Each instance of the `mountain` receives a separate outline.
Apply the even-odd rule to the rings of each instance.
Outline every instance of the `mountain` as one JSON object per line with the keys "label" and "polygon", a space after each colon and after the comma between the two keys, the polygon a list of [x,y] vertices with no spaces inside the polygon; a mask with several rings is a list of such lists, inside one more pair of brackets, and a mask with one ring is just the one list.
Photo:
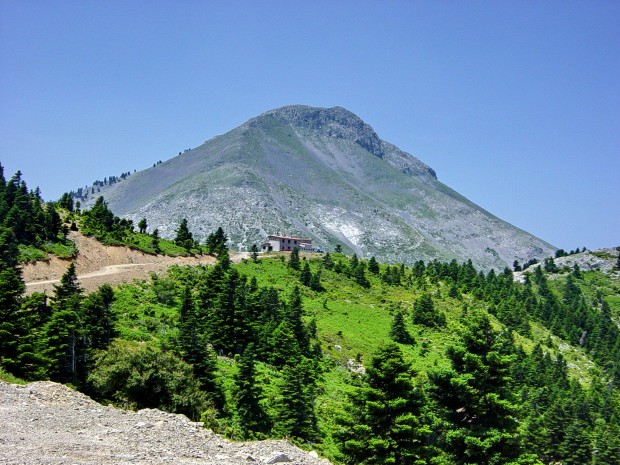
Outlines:
{"label": "mountain", "polygon": [[298,235],[310,238],[324,250],[331,250],[338,244],[362,257],[374,256],[384,261],[411,263],[421,259],[470,260],[479,268],[511,266],[514,260],[524,261],[553,255],[553,246],[499,219],[440,182],[434,170],[416,158],[380,138],[368,124],[343,107],[319,108],[295,105],[269,111],[222,135],[212,138],[200,146],[146,170],[126,176],[120,182],[85,189],[90,195],[81,201],[86,208],[101,194],[113,212],[137,222],[143,217],[148,219],[149,231],[158,228],[162,237],[172,237],[181,218],[187,218],[190,229],[200,240],[221,225],[228,235],[233,248],[246,249],[254,243],[260,244],[268,234]]}

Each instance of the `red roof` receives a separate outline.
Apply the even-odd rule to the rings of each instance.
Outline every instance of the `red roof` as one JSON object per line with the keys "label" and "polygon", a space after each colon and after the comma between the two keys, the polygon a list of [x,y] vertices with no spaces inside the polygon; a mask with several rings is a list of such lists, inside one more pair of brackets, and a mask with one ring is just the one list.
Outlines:
{"label": "red roof", "polygon": [[311,239],[305,238],[295,237],[289,236],[269,235],[268,238],[287,239],[295,240],[300,241],[305,241],[303,242],[311,243]]}

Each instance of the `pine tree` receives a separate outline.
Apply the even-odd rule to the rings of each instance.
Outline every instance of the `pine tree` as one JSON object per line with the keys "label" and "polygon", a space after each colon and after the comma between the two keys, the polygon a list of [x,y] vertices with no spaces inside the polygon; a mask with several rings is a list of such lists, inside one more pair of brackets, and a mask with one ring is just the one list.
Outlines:
{"label": "pine tree", "polygon": [[237,372],[233,375],[234,386],[233,393],[234,415],[237,427],[240,430],[242,439],[254,438],[255,433],[268,433],[270,426],[269,418],[261,404],[262,392],[257,379],[255,364],[254,344],[249,344],[239,358],[237,364]]}
{"label": "pine tree", "polygon": [[151,246],[156,254],[159,254],[161,251],[160,247],[160,243],[159,232],[157,228],[153,231],[152,235]]}
{"label": "pine tree", "polygon": [[315,272],[317,273],[312,274],[309,285],[311,289],[317,292],[321,292],[325,290],[324,289],[321,283],[321,279],[322,273],[320,268]]}
{"label": "pine tree", "polygon": [[216,231],[208,236],[206,240],[206,246],[209,253],[219,255],[226,247],[227,238],[222,228],[218,227]]}
{"label": "pine tree", "polygon": [[306,260],[304,264],[301,269],[300,276],[300,282],[305,286],[309,287],[312,277],[312,275],[309,264]]}
{"label": "pine tree", "polygon": [[503,354],[498,342],[498,336],[494,331],[487,316],[479,311],[469,314],[468,325],[463,334],[461,344],[449,348],[447,354],[451,362],[452,369],[430,373],[431,392],[441,411],[445,424],[443,439],[456,464],[486,463],[505,464],[519,457],[521,452],[517,436],[516,407],[511,398],[510,386],[511,380],[509,371],[512,357]]}
{"label": "pine tree", "polygon": [[0,366],[5,366],[10,370],[18,364],[18,334],[20,330],[18,320],[18,314],[20,303],[20,298],[25,288],[18,265],[18,252],[15,235],[10,230],[0,226]]}
{"label": "pine tree", "polygon": [[300,268],[299,247],[294,247],[291,252],[289,259],[288,266],[291,269],[299,271],[301,269]]}
{"label": "pine tree", "polygon": [[437,311],[434,306],[433,299],[429,293],[424,293],[414,302],[412,318],[414,324],[418,324],[430,327],[442,326],[445,325],[445,316]]}
{"label": "pine tree", "polygon": [[355,267],[353,271],[353,276],[357,284],[365,288],[370,288],[370,283],[366,277],[365,271],[365,267],[363,263],[359,262]]}
{"label": "pine tree", "polygon": [[414,342],[412,337],[406,328],[404,318],[403,311],[397,310],[394,314],[392,321],[390,332],[390,337],[396,342],[403,344],[411,344]]}
{"label": "pine tree", "polygon": [[374,256],[372,256],[369,261],[368,264],[368,271],[376,275],[377,274],[379,273],[380,269],[379,265]]}
{"label": "pine tree", "polygon": [[88,338],[88,346],[90,350],[103,350],[108,348],[112,341],[117,335],[115,326],[116,316],[112,309],[112,304],[115,299],[114,291],[109,284],[104,284],[99,287],[98,291],[87,296],[82,305],[84,316],[84,321]]}
{"label": "pine tree", "polygon": [[425,445],[431,433],[430,418],[426,412],[426,398],[421,389],[415,386],[412,379],[415,374],[410,365],[405,362],[400,348],[395,343],[388,343],[377,350],[366,370],[363,385],[350,396],[350,405],[346,408],[350,416],[340,419],[341,428],[337,431],[336,436],[341,451],[349,464],[392,464],[407,465],[427,463],[432,453]]}
{"label": "pine tree", "polygon": [[186,218],[183,218],[180,223],[178,228],[175,230],[176,234],[174,241],[176,245],[183,247],[188,253],[194,247],[195,243],[192,234],[188,228],[188,223]]}
{"label": "pine tree", "polygon": [[54,285],[54,295],[52,305],[52,312],[49,320],[43,328],[43,337],[41,343],[42,358],[46,359],[49,364],[49,377],[54,381],[77,383],[82,381],[83,369],[85,365],[85,350],[86,346],[84,322],[81,312],[82,290],[78,283],[73,261],[61,278],[59,285]]}
{"label": "pine tree", "polygon": [[258,259],[258,254],[259,250],[257,245],[253,243],[250,249],[250,256],[253,262],[256,263],[257,263]]}
{"label": "pine tree", "polygon": [[304,315],[305,313],[303,307],[299,288],[295,286],[292,291],[287,305],[285,311],[284,319],[291,329],[297,342],[297,344],[304,355],[309,353],[310,344],[308,332],[303,320]]}
{"label": "pine tree", "polygon": [[313,441],[317,439],[317,419],[314,404],[317,395],[316,388],[316,377],[312,361],[303,357],[290,359],[282,372],[283,379],[277,404],[277,413],[273,429],[274,433],[281,437],[289,437],[305,441]]}
{"label": "pine tree", "polygon": [[147,222],[146,218],[142,218],[138,223],[139,233],[144,234],[146,234],[147,226]]}

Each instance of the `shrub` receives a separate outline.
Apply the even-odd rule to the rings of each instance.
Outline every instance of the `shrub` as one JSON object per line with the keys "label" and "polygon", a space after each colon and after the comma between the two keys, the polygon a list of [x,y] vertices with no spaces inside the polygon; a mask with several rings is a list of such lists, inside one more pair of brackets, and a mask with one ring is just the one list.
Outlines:
{"label": "shrub", "polygon": [[99,352],[96,357],[94,367],[88,379],[91,385],[100,397],[136,408],[158,408],[169,412],[182,413],[196,421],[208,406],[205,394],[200,391],[199,384],[192,375],[192,367],[170,352],[164,352],[145,344],[114,342],[107,351]]}

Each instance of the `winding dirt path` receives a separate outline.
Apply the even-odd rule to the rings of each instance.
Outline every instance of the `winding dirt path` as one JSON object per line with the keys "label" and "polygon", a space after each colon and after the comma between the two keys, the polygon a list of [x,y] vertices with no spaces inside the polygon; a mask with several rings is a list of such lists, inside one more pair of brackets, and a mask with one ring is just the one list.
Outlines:
{"label": "winding dirt path", "polygon": [[[150,255],[124,247],[112,246],[105,246],[93,238],[87,237],[78,232],[72,232],[68,237],[76,243],[78,254],[74,260],[80,284],[87,292],[93,291],[103,284],[117,285],[123,283],[146,279],[153,273],[160,274],[165,272],[171,265],[188,265],[211,264],[215,263],[215,257],[208,255],[189,257],[173,257],[158,255]],[[28,264],[22,267],[23,278],[26,283],[26,294],[37,292],[53,293],[53,284],[57,284],[72,260],[62,259],[54,256],[47,261]],[[248,253],[231,253],[231,259],[236,262],[247,257]]]}

